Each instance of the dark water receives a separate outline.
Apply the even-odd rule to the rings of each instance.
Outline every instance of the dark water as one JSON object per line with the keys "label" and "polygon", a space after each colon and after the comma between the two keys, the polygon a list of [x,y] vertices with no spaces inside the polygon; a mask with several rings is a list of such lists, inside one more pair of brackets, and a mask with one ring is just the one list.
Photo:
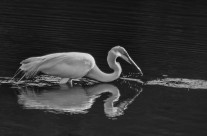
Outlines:
{"label": "dark water", "polygon": [[[112,83],[106,84],[86,84],[83,82],[77,82],[73,89],[67,86],[59,86],[51,80],[47,82],[43,81],[37,82],[24,83],[18,86],[7,82],[5,78],[1,79],[0,94],[0,135],[26,135],[39,136],[43,135],[56,136],[95,136],[107,135],[116,136],[127,135],[131,136],[146,135],[174,135],[182,136],[197,135],[207,135],[207,114],[206,101],[207,93],[206,89],[207,71],[207,47],[207,15],[207,2],[203,1],[199,1],[193,2],[176,0],[158,1],[149,0],[137,1],[139,0],[125,1],[86,1],[64,0],[60,1],[56,0],[37,0],[33,1],[29,0],[16,0],[12,1],[0,0],[0,77],[12,77],[19,66],[19,62],[27,57],[43,55],[50,53],[76,51],[87,52],[93,55],[96,60],[98,66],[105,72],[112,72],[108,67],[106,60],[107,53],[113,46],[120,45],[126,48],[130,55],[141,68],[144,74],[141,80],[148,81],[144,86],[135,81],[120,79]],[[122,63],[123,72],[122,77],[128,76],[135,79],[136,70],[128,65],[123,60],[118,60]],[[45,87],[36,87],[41,84]],[[163,79],[163,75],[168,78]]]}

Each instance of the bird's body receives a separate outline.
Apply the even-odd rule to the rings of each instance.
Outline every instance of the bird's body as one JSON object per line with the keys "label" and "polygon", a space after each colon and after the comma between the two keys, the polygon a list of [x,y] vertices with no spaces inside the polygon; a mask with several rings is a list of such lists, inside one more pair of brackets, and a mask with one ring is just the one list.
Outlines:
{"label": "bird's body", "polygon": [[[124,47],[116,46],[109,51],[107,59],[110,69],[111,67],[114,71],[113,73],[109,74],[102,72],[98,67],[95,62],[95,59],[90,54],[86,53],[77,52],[55,53],[38,57],[33,57],[26,59],[21,62],[20,70],[24,72],[25,73],[23,77],[31,77],[35,76],[38,72],[41,72],[45,74],[61,77],[62,79],[62,83],[66,83],[69,79],[77,79],[81,78],[85,76],[103,82],[109,82],[114,80],[118,78],[120,75],[122,71],[120,64],[116,61],[117,57],[121,57],[130,63],[134,63],[137,68],[141,71],[139,68],[128,55],[129,54],[125,51]],[[127,55],[127,56],[122,55],[122,49]]]}
{"label": "bird's body", "polygon": [[89,55],[88,54],[76,53],[66,53],[62,55],[65,56],[65,60],[54,60],[54,61],[51,65],[50,61],[53,61],[53,58],[45,64],[44,65],[40,65],[39,70],[40,71],[46,74],[51,75],[57,76],[65,78],[71,77],[69,78],[76,79],[85,76],[94,66],[95,62],[93,58]]}
{"label": "bird's body", "polygon": [[30,77],[40,71],[41,72],[50,75],[58,76],[63,78],[67,78],[69,77],[73,79],[76,79],[84,76],[94,67],[95,63],[95,61],[93,57],[89,54],[85,53],[69,52],[70,53],[56,53],[43,56],[39,57],[35,57],[27,59],[23,61],[22,61],[20,69],[27,71],[26,74],[26,76]]}

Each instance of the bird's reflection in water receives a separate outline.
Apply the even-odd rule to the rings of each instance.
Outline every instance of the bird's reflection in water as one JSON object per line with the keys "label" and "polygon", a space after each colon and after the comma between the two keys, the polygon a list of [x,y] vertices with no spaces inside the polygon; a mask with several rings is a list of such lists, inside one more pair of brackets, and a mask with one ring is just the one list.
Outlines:
{"label": "bird's reflection in water", "polygon": [[[87,87],[79,87],[81,86],[70,87],[66,85],[61,85],[60,87],[50,88],[45,89],[28,87],[20,88],[20,93],[18,96],[18,103],[22,105],[23,105],[24,108],[29,109],[43,109],[48,111],[52,111],[58,113],[73,113],[71,114],[87,113],[88,111],[91,107],[96,99],[97,98],[101,96],[101,94],[106,93],[110,93],[110,96],[105,100],[104,105],[104,111],[107,117],[116,117],[122,115],[123,115],[124,110],[128,108],[127,107],[139,94],[142,90],[141,88],[138,89],[133,97],[126,100],[121,101],[123,102],[118,102],[120,97],[120,92],[118,88],[114,85],[110,84],[98,84],[93,86]],[[119,103],[114,106],[116,101],[117,102]]]}

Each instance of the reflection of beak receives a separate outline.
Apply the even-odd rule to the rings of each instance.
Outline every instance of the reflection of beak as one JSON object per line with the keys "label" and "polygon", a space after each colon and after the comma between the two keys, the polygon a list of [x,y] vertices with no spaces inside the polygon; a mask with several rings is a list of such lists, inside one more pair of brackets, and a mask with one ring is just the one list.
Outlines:
{"label": "reflection of beak", "polygon": [[128,54],[128,53],[123,54],[125,55],[121,55],[122,58],[129,63],[133,65],[137,68],[141,75],[142,77],[143,75],[143,74],[141,70],[137,65]]}

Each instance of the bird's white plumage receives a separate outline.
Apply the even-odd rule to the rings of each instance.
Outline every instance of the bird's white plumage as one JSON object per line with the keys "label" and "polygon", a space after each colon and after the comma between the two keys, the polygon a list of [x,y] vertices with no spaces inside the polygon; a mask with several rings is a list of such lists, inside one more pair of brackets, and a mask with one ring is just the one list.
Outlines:
{"label": "bird's white plumage", "polygon": [[21,65],[20,69],[24,70],[27,77],[30,77],[34,75],[38,72],[42,72],[46,74],[57,76],[65,78],[80,78],[84,76],[94,67],[95,63],[95,61],[93,57],[89,54],[85,53],[74,52],[71,52],[67,53],[56,53],[43,56],[39,57],[34,57],[26,59],[21,62],[22,66]]}
{"label": "bird's white plumage", "polygon": [[[128,54],[126,50],[122,47],[118,46],[114,46],[109,52],[107,57],[107,61],[109,65],[109,67],[113,69],[114,71],[115,72],[109,74],[107,73],[102,72],[98,67],[95,62],[95,60],[90,54],[86,53],[77,52],[57,53],[42,56],[38,57],[33,57],[26,59],[21,62],[20,70],[24,72],[25,74],[20,80],[25,76],[27,77],[31,77],[35,76],[38,72],[41,72],[49,75],[58,76],[62,78],[64,78],[59,82],[62,83],[66,83],[68,80],[81,78],[85,76],[103,82],[110,82],[117,79],[120,75],[122,71],[120,64],[116,62],[117,57],[120,57],[136,67],[142,75],[142,72],[141,70],[135,63]],[[18,71],[17,73],[13,78],[17,75],[18,75]]]}

